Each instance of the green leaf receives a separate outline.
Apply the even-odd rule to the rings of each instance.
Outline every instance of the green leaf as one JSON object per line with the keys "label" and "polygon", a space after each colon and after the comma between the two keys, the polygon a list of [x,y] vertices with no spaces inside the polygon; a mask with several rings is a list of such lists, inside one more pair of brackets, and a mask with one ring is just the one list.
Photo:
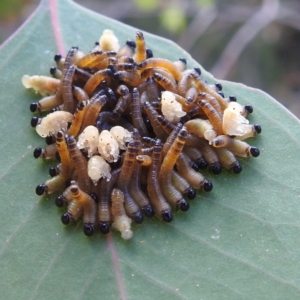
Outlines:
{"label": "green leaf", "polygon": [[[240,103],[253,104],[254,112],[250,117],[250,122],[262,124],[263,133],[250,143],[260,148],[261,154],[258,158],[242,161],[243,171],[239,176],[224,172],[218,176],[206,175],[213,181],[214,189],[209,193],[201,193],[192,203],[188,213],[175,213],[175,220],[170,224],[166,224],[155,218],[133,226],[134,236],[130,241],[123,241],[116,232],[107,237],[97,234],[91,238],[84,237],[81,224],[64,226],[60,222],[61,210],[54,207],[54,197],[39,198],[34,192],[36,185],[48,179],[47,170],[50,164],[33,158],[32,152],[35,147],[45,145],[30,126],[29,104],[40,97],[22,87],[21,78],[23,74],[36,74],[47,75],[57,49],[50,6],[58,17],[58,28],[65,50],[76,44],[84,51],[89,51],[104,29],[111,28],[123,44],[127,38],[134,38],[136,29],[86,10],[69,1],[51,1],[44,1],[24,26],[0,48],[0,77],[1,103],[0,122],[2,130],[0,141],[2,156],[0,174],[1,205],[0,216],[0,282],[2,299],[205,299],[299,299],[300,281],[300,251],[299,222],[300,210],[299,169],[300,131],[299,120],[264,92],[235,83],[223,82],[225,95],[236,95]],[[188,68],[198,65],[187,53],[170,41],[145,33],[146,42],[156,56],[175,60],[182,56],[188,58]],[[214,78],[203,70],[204,76],[210,83]]]}

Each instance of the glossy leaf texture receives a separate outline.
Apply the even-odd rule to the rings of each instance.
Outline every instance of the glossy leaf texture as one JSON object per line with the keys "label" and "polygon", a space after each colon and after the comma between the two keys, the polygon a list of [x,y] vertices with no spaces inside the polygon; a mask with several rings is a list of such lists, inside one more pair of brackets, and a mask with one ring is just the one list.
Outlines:
{"label": "glossy leaf texture", "polygon": [[[134,236],[130,241],[123,241],[116,232],[108,237],[97,234],[90,239],[83,235],[81,223],[65,227],[59,222],[63,210],[54,207],[54,197],[38,197],[35,193],[35,186],[48,178],[49,162],[34,159],[32,153],[35,147],[45,145],[30,126],[29,104],[40,97],[22,87],[21,78],[24,74],[49,75],[48,69],[54,65],[53,56],[58,51],[57,39],[66,52],[71,46],[78,46],[84,51],[89,51],[104,29],[109,28],[113,30],[122,43],[135,36],[135,29],[82,8],[69,1],[44,1],[24,26],[0,48],[1,131],[0,140],[1,155],[0,182],[0,271],[1,299],[9,299],[218,299],[299,299],[300,287],[300,178],[299,174],[300,128],[299,120],[264,92],[235,83],[222,82],[226,95],[235,95],[241,103],[253,105],[254,111],[250,118],[251,123],[259,123],[262,127],[262,134],[248,142],[260,148],[262,154],[257,158],[242,160],[243,172],[237,176],[224,171],[220,176],[205,175],[215,184],[212,192],[198,195],[187,213],[176,213],[173,223],[166,224],[155,218],[133,226]],[[187,53],[170,41],[145,33],[147,44],[153,51],[155,56],[176,60],[180,57],[187,58],[189,67],[199,66]],[[215,79],[203,70],[204,77],[211,83]]]}

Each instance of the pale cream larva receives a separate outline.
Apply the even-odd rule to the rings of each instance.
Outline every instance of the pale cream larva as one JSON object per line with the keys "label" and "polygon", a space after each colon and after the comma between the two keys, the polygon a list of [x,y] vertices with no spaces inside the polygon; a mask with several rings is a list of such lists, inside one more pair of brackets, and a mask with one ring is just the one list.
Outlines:
{"label": "pale cream larva", "polygon": [[102,35],[99,40],[99,43],[101,50],[106,51],[115,51],[117,52],[120,48],[119,42],[117,38],[112,30],[107,29],[103,31]]}
{"label": "pale cream larva", "polygon": [[97,153],[98,143],[99,137],[99,133],[98,129],[94,126],[90,125],[92,126],[87,126],[79,136],[78,139],[77,145],[79,149],[85,149],[88,153],[88,157],[90,157],[94,154]]}
{"label": "pale cream larva", "polygon": [[162,102],[161,100],[162,108],[161,106],[162,113],[166,119],[172,123],[178,123],[181,117],[185,116],[186,114],[187,113],[182,110],[182,105],[178,102],[176,101],[175,96],[172,92],[167,91],[163,91],[165,92],[162,92]]}
{"label": "pale cream larva", "polygon": [[88,174],[92,181],[93,181],[94,185],[98,185],[97,184],[100,178],[103,178],[109,181],[111,177],[111,168],[110,166],[101,156],[97,155],[91,157],[88,162]]}
{"label": "pale cream larva", "polygon": [[55,93],[60,82],[60,80],[52,77],[35,75],[34,76],[24,75],[22,78],[22,84],[23,84],[25,88],[32,88],[37,92],[35,93],[39,93],[43,96],[45,96],[49,94],[53,94]]}
{"label": "pale cream larva", "polygon": [[127,143],[133,140],[132,137],[132,133],[130,132],[126,129],[120,126],[115,126],[110,129],[110,132],[117,141],[119,146],[119,148],[125,150],[126,148],[126,144],[124,143]]}
{"label": "pale cream larva", "polygon": [[104,130],[100,133],[98,143],[98,151],[103,158],[107,161],[111,163],[117,161],[119,157],[119,146],[117,141],[113,136],[108,130]]}
{"label": "pale cream larva", "polygon": [[121,232],[121,237],[126,240],[132,238],[133,234],[133,233],[131,229],[131,223],[132,221],[126,214],[124,206],[124,195],[122,191],[118,189],[114,188],[111,195],[112,205],[112,209],[111,207],[113,222],[112,227]]}
{"label": "pale cream larva", "polygon": [[253,127],[253,125],[250,125],[248,120],[243,116],[241,114],[243,110],[243,106],[236,102],[231,102],[227,105],[229,106],[224,110],[222,127],[223,133],[232,136],[236,136],[242,138],[240,139],[244,139],[246,138],[254,135],[255,131]]}
{"label": "pale cream larva", "polygon": [[36,131],[40,136],[45,138],[49,133],[55,133],[60,130],[66,131],[68,126],[71,122],[73,118],[73,114],[63,111],[55,111],[42,118],[41,122],[36,126]]}

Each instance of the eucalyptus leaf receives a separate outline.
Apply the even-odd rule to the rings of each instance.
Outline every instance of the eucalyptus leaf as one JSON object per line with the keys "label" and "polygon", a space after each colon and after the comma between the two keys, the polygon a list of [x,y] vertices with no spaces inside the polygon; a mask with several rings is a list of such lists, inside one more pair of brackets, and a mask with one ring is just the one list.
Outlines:
{"label": "eucalyptus leaf", "polygon": [[[122,44],[129,38],[134,39],[136,29],[87,10],[69,1],[43,1],[23,27],[0,48],[0,95],[1,101],[0,122],[1,126],[0,145],[2,155],[0,174],[0,229],[0,282],[2,299],[215,299],[299,299],[300,285],[300,245],[299,222],[300,210],[299,169],[300,131],[299,120],[272,98],[263,92],[237,83],[221,81],[225,95],[235,95],[241,103],[253,105],[254,109],[249,122],[261,124],[263,133],[248,142],[262,150],[259,158],[242,159],[243,172],[237,176],[225,171],[217,176],[204,173],[214,184],[213,192],[200,194],[191,203],[190,211],[174,213],[174,222],[167,224],[155,218],[148,219],[141,225],[133,225],[134,238],[124,242],[116,231],[107,237],[100,234],[87,238],[82,232],[82,224],[63,226],[59,220],[63,211],[54,205],[55,196],[39,197],[35,194],[35,187],[48,178],[47,169],[55,163],[34,159],[32,153],[35,147],[45,145],[43,141],[30,126],[31,113],[28,105],[41,97],[21,86],[21,78],[24,74],[35,75],[48,75],[50,67],[54,65],[53,56],[58,50],[57,42],[60,38],[65,52],[73,45],[86,52],[92,48],[105,28],[113,29]],[[188,67],[200,66],[186,52],[170,41],[145,33],[146,44],[153,50],[155,56],[176,60],[180,57],[188,58]],[[203,76],[210,82],[214,82],[214,78],[202,69]]]}

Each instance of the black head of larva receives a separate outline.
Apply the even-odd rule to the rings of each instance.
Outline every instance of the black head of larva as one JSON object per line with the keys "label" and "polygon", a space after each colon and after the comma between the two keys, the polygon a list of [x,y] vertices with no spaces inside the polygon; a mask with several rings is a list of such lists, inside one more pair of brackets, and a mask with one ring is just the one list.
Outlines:
{"label": "black head of larva", "polygon": [[153,53],[151,49],[147,48],[146,51],[146,56],[147,60],[148,58],[152,58],[153,57]]}
{"label": "black head of larva", "polygon": [[257,134],[260,134],[262,130],[260,125],[259,124],[255,124],[253,125],[255,130]]}
{"label": "black head of larva", "polygon": [[49,70],[51,75],[54,76],[57,70],[57,68],[55,67],[51,67],[50,70]]}
{"label": "black head of larva", "polygon": [[203,187],[204,191],[209,192],[213,189],[213,185],[210,181],[206,180],[205,181],[203,185]]}
{"label": "black head of larva", "polygon": [[53,177],[58,175],[57,168],[55,167],[50,167],[49,170],[49,174],[52,178]]}
{"label": "black head of larva", "polygon": [[[29,106],[31,112],[36,112],[38,109],[38,103],[36,102],[34,102],[30,104],[30,108]],[[35,127],[34,125],[33,127]]]}
{"label": "black head of larva", "polygon": [[68,213],[64,213],[61,217],[61,221],[64,225],[68,225],[71,221],[70,215]]}
{"label": "black head of larva", "polygon": [[93,235],[94,233],[94,226],[89,224],[85,224],[87,225],[84,225],[83,230],[84,234],[89,237]]}
{"label": "black head of larva", "polygon": [[47,135],[45,139],[46,143],[46,144],[50,145],[54,143],[55,141],[55,137],[52,135]]}
{"label": "black head of larva", "polygon": [[132,217],[133,221],[137,224],[141,224],[142,223],[144,219],[143,216],[140,211],[137,211]]}
{"label": "black head of larva", "polygon": [[46,189],[46,186],[43,184],[41,184],[37,186],[36,189],[36,194],[40,196],[43,195]]}
{"label": "black head of larva", "polygon": [[126,45],[132,49],[133,50],[135,50],[136,46],[136,45],[135,41],[131,40],[127,40],[126,43]]}
{"label": "black head of larva", "polygon": [[64,205],[64,199],[62,195],[58,196],[55,200],[55,205],[58,207],[63,207]]}
{"label": "black head of larva", "polygon": [[202,158],[197,161],[197,162],[199,169],[203,169],[207,168],[208,164],[205,160],[205,159]]}
{"label": "black head of larva", "polygon": [[218,90],[218,94],[223,98],[225,98],[225,96],[223,92],[219,91]]}
{"label": "black head of larva", "polygon": [[57,62],[58,62],[62,59],[62,55],[60,54],[56,54],[54,57],[54,61]]}
{"label": "black head of larva", "polygon": [[253,111],[253,107],[250,105],[245,105],[245,109],[247,112],[247,113],[251,114]]}
{"label": "black head of larva", "polygon": [[260,154],[260,150],[256,147],[251,147],[250,150],[251,155],[254,157],[258,157]]}
{"label": "black head of larva", "polygon": [[36,127],[38,123],[39,119],[38,117],[32,117],[31,122],[32,123],[30,123],[32,127]]}
{"label": "black head of larva", "polygon": [[187,211],[189,208],[189,204],[186,200],[182,199],[180,202],[180,205],[179,206],[181,211]]}
{"label": "black head of larva", "polygon": [[169,210],[165,210],[167,211],[163,211],[161,214],[161,217],[163,220],[164,221],[168,223],[169,223],[173,220],[173,216],[171,211]]}
{"label": "black head of larva", "polygon": [[187,193],[187,195],[188,199],[192,200],[193,199],[196,197],[196,193],[194,189],[192,188],[190,188]]}
{"label": "black head of larva", "polygon": [[239,162],[236,162],[234,166],[232,167],[232,171],[236,174],[237,174],[241,173],[242,169],[242,167]]}
{"label": "black head of larva", "polygon": [[217,163],[214,164],[209,167],[209,170],[215,175],[219,175],[221,173],[222,169],[222,168],[221,164]]}
{"label": "black head of larva", "polygon": [[186,66],[187,63],[187,60],[184,58],[179,58],[179,61],[183,62]]}
{"label": "black head of larva", "polygon": [[154,212],[152,206],[149,204],[144,206],[143,205],[142,210],[143,214],[147,217],[151,217],[154,216]]}
{"label": "black head of larva", "polygon": [[192,161],[190,164],[192,168],[196,171],[199,171],[200,168],[198,164],[197,163]]}
{"label": "black head of larva", "polygon": [[38,147],[36,148],[35,149],[33,153],[34,158],[37,158],[35,159],[39,158],[42,152],[42,149]]}
{"label": "black head of larva", "polygon": [[103,222],[99,222],[99,229],[102,234],[108,234],[110,230],[109,222],[107,222],[101,221]]}
{"label": "black head of larva", "polygon": [[196,67],[193,69],[198,73],[196,74],[201,75],[201,71],[200,68]]}
{"label": "black head of larva", "polygon": [[76,182],[72,179],[67,179],[65,184],[66,186],[67,187],[68,187],[75,183]]}
{"label": "black head of larva", "polygon": [[236,102],[237,100],[235,96],[229,96],[229,100],[232,102]]}
{"label": "black head of larva", "polygon": [[220,91],[222,90],[222,84],[218,83],[215,84],[215,85],[219,92]]}

